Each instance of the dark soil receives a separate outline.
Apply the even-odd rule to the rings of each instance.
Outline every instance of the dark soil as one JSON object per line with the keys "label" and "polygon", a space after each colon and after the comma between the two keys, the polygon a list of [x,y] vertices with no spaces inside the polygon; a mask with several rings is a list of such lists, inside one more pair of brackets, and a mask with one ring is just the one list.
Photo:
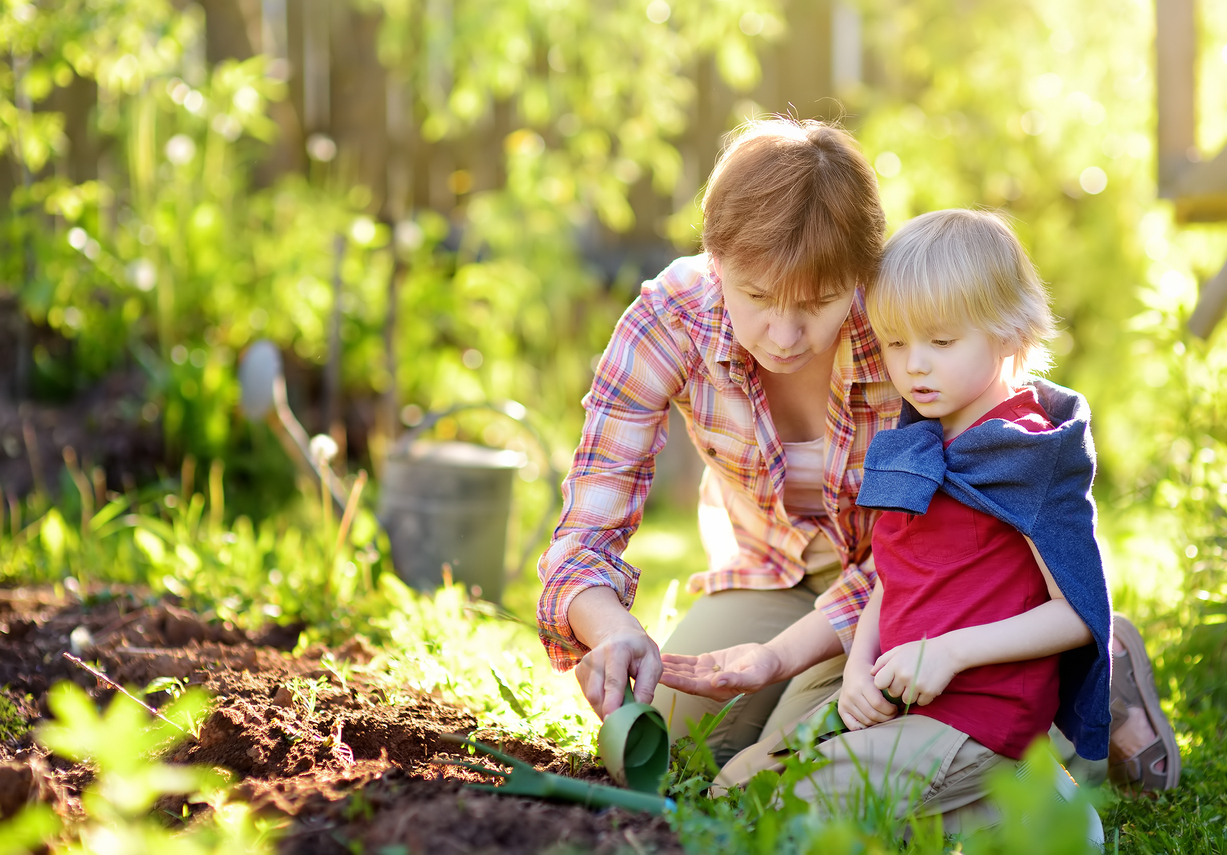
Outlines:
{"label": "dark soil", "polygon": [[92,486],[104,496],[107,490],[126,491],[138,484],[156,482],[164,457],[161,423],[157,421],[157,407],[148,404],[145,394],[146,380],[139,370],[114,373],[70,400],[60,403],[28,401],[17,404],[0,389],[0,482],[8,502],[37,490],[48,497],[60,494],[63,485],[66,448]]}
{"label": "dark soil", "polygon": [[[62,655],[74,650],[123,686],[145,686],[158,677],[173,677],[204,688],[216,702],[197,739],[188,737],[165,760],[228,769],[236,781],[234,794],[268,815],[287,818],[277,851],[290,855],[393,851],[416,853],[500,852],[678,853],[682,851],[665,820],[616,810],[594,811],[578,806],[496,795],[464,787],[481,776],[440,761],[469,756],[445,736],[469,736],[494,745],[542,770],[607,782],[607,773],[545,742],[526,742],[479,729],[472,715],[434,699],[377,683],[357,673],[344,682],[322,665],[323,647],[291,657],[298,632],[279,628],[256,637],[163,602],[148,602],[120,589],[60,598],[47,589],[0,590],[0,691],[32,725],[48,714],[46,692],[54,682],[76,681],[104,706],[116,692]],[[45,801],[67,818],[81,816],[81,793],[93,777],[90,769],[52,755],[26,735],[0,740],[0,818],[10,816],[28,801]],[[312,712],[293,691],[292,679],[322,680]],[[372,654],[360,641],[331,652],[337,659],[363,663]],[[184,802],[169,800],[158,806],[178,817]],[[156,706],[169,698],[155,693],[146,700]],[[188,804],[189,813],[209,810],[203,805]]]}

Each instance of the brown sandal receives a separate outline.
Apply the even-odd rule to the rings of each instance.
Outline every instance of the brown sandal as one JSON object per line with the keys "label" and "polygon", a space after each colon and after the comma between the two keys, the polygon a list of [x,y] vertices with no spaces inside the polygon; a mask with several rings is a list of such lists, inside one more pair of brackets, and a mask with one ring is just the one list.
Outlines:
{"label": "brown sandal", "polygon": [[[1122,653],[1114,655],[1111,691],[1112,735],[1126,723],[1130,707],[1143,709],[1156,735],[1154,740],[1131,757],[1122,758],[1114,748],[1110,748],[1109,778],[1116,785],[1129,790],[1156,791],[1174,788],[1179,781],[1181,766],[1179,751],[1172,728],[1161,708],[1150,661],[1140,634],[1129,620],[1120,614],[1114,614],[1114,634],[1125,649]],[[1161,761],[1167,761],[1163,771],[1156,768]]]}

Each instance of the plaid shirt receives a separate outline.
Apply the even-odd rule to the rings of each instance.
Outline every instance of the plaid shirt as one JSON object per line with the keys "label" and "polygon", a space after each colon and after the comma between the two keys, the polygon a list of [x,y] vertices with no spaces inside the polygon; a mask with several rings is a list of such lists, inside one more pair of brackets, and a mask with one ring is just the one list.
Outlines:
{"label": "plaid shirt", "polygon": [[871,530],[878,514],[855,506],[866,450],[875,431],[893,426],[900,408],[858,292],[842,332],[829,394],[823,517],[791,518],[783,504],[785,457],[752,356],[735,340],[723,303],[721,289],[705,254],[678,259],[656,279],[648,282],[617,324],[583,403],[587,414],[580,442],[562,487],[563,511],[551,545],[539,562],[538,572],[544,586],[538,605],[539,634],[556,669],[567,670],[588,651],[576,638],[566,617],[571,602],[580,591],[593,586],[611,586],[629,610],[640,572],[621,558],[628,540],[639,525],[654,472],[654,458],[665,445],[669,404],[679,407],[694,445],[706,459],[708,480],[717,482],[740,552],[727,566],[690,577],[689,590],[709,593],[729,589],[783,589],[797,584],[806,572],[801,552],[821,529],[836,548],[843,568],[838,580],[816,600],[847,649],[876,577],[869,556]]}

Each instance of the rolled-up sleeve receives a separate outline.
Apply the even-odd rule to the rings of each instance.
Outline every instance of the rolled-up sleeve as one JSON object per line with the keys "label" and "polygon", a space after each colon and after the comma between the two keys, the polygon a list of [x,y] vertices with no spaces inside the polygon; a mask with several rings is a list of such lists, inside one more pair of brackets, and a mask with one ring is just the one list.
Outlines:
{"label": "rolled-up sleeve", "polygon": [[817,598],[815,606],[828,620],[836,632],[845,652],[850,649],[859,616],[868,602],[877,578],[876,569],[871,555],[867,560],[857,564],[849,564],[831,586]]}
{"label": "rolled-up sleeve", "polygon": [[570,470],[562,485],[563,511],[550,546],[537,565],[543,587],[537,610],[538,630],[553,666],[568,671],[588,651],[572,631],[567,615],[570,603],[581,591],[597,585],[613,588],[625,608],[630,608],[637,587],[639,571],[621,559],[629,538],[639,526],[655,469],[655,458],[666,442],[669,401],[685,385],[685,354],[648,302],[641,295],[620,319],[598,366],[591,391],[584,397],[585,424]]}

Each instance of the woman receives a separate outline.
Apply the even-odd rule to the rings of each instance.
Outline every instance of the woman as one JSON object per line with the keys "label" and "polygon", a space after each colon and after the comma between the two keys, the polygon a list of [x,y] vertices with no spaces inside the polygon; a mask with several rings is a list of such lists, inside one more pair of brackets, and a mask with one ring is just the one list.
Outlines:
{"label": "woman", "polygon": [[825,123],[778,118],[750,123],[734,136],[716,164],[704,197],[703,254],[679,259],[648,284],[617,324],[584,403],[587,419],[564,489],[562,518],[538,571],[544,585],[537,614],[541,635],[554,665],[562,670],[575,666],[585,696],[602,718],[619,706],[629,677],[637,699],[656,704],[669,722],[672,737],[687,733],[686,720],[720,708],[721,702],[656,687],[662,669],[659,649],[629,612],[639,573],[620,556],[640,521],[654,470],[654,457],[665,444],[669,406],[677,406],[706,465],[699,518],[710,569],[690,579],[690,589],[704,593],[679,623],[664,650],[685,655],[769,640],[790,626],[796,655],[820,663],[784,684],[791,663],[779,662],[775,672],[747,676],[763,687],[733,708],[709,743],[719,763],[754,741],[770,720],[789,717],[839,680],[845,651],[875,580],[868,543],[876,513],[855,507],[865,451],[875,431],[894,424],[900,406],[865,315],[861,288],[876,272],[885,229],[874,172],[847,133]]}

